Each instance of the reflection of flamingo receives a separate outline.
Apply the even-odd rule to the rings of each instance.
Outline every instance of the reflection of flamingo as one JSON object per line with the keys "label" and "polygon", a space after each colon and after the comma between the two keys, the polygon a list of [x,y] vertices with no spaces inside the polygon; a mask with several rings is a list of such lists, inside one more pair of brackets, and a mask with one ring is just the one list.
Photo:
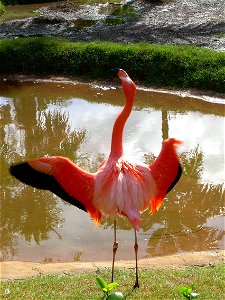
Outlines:
{"label": "reflection of flamingo", "polygon": [[169,192],[179,179],[182,171],[179,163],[176,151],[176,146],[181,145],[180,141],[172,138],[164,141],[159,156],[151,166],[144,164],[138,164],[132,163],[125,159],[123,155],[123,146],[122,142],[124,126],[132,110],[136,88],[135,84],[130,78],[125,71],[118,69],[116,71],[118,76],[121,80],[124,93],[126,97],[126,103],[124,108],[115,121],[112,134],[111,151],[108,159],[102,163],[96,173],[88,173],[77,166],[67,158],[58,156],[38,158],[12,166],[10,169],[11,174],[23,182],[34,187],[41,189],[49,190],[68,202],[83,210],[88,212],[90,216],[98,226],[101,221],[101,213],[114,217],[114,240],[113,251],[112,280],[113,282],[115,256],[118,245],[116,238],[116,215],[119,214],[127,217],[130,222],[134,227],[135,237],[136,279],[134,287],[139,287],[137,267],[137,254],[138,248],[136,231],[139,230],[140,222],[140,212],[142,212],[151,206],[151,214],[162,205],[164,196]]}

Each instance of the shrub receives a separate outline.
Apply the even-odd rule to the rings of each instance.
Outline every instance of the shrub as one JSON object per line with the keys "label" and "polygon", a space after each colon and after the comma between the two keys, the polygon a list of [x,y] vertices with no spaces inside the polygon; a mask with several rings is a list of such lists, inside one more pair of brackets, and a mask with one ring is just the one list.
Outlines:
{"label": "shrub", "polygon": [[127,70],[134,79],[150,85],[173,87],[206,89],[225,93],[225,53],[189,46],[172,46],[145,44],[140,43],[127,45],[123,44],[102,42],[98,42],[84,43],[86,42],[75,43],[51,38],[35,37],[31,38],[20,38],[13,40],[4,40],[0,41],[0,68],[2,74],[19,74],[53,75],[76,76],[87,78],[103,79],[110,76],[110,69],[114,67],[119,67]]}

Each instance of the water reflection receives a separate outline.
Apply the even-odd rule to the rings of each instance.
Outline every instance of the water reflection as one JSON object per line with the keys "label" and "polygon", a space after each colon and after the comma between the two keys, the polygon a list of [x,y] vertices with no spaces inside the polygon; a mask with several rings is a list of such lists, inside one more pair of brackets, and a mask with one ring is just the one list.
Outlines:
{"label": "water reflection", "polygon": [[[85,169],[93,171],[109,153],[112,125],[123,104],[122,90],[104,86],[64,83],[7,82],[0,82],[1,94],[1,185],[2,192],[1,203],[1,250],[3,259],[15,259],[39,261],[48,260],[98,260],[111,258],[112,230],[112,219],[105,218],[100,228],[95,228],[93,223],[85,213],[67,204],[48,192],[36,190],[20,183],[9,175],[8,166],[15,162],[45,155],[65,155]],[[180,158],[184,171],[184,175],[173,191],[169,193],[161,210],[150,218],[147,210],[141,217],[141,229],[139,235],[141,257],[174,253],[185,251],[194,251],[224,248],[224,126],[224,105],[209,103],[200,100],[139,90],[134,110],[125,130],[124,147],[128,157],[151,163],[160,151],[161,141],[169,136],[174,136],[185,141],[185,145],[180,150]],[[120,248],[118,252],[118,259],[132,259],[133,232],[127,220],[120,218],[119,223],[119,234]]]}

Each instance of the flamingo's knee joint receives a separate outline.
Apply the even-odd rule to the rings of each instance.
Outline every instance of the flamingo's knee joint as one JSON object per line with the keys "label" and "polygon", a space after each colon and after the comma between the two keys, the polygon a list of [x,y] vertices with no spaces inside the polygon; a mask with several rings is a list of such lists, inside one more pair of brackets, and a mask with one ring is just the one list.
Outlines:
{"label": "flamingo's knee joint", "polygon": [[114,242],[113,247],[113,252],[116,252],[118,248],[118,242]]}

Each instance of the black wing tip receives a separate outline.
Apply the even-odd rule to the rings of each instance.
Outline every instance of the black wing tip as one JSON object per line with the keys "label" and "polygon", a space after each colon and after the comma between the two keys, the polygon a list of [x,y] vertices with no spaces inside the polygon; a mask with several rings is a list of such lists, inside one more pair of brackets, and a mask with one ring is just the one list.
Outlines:
{"label": "black wing tip", "polygon": [[9,169],[9,173],[13,176],[22,181],[23,181],[24,176],[29,176],[29,172],[30,174],[31,170],[33,170],[31,166],[27,163],[29,162],[24,162],[16,164],[10,166]]}
{"label": "black wing tip", "polygon": [[[29,185],[33,187],[39,188],[46,189],[45,186],[45,180],[42,179],[42,174],[35,170],[30,166],[28,162],[22,162],[10,166],[9,171],[11,175],[23,183]],[[43,184],[43,188],[42,187]]]}
{"label": "black wing tip", "polygon": [[36,188],[44,190],[48,190],[69,203],[85,211],[87,211],[86,210],[85,206],[72,196],[67,193],[61,186],[54,177],[54,176],[42,173],[34,169],[30,166],[28,162],[20,162],[22,163],[15,164],[10,166],[9,169],[10,174],[23,183]]}
{"label": "black wing tip", "polygon": [[23,162],[21,163],[15,164],[10,166],[9,169],[9,171],[11,175],[17,177],[18,174],[21,173],[21,167],[24,171],[25,168],[30,167],[28,163],[27,162]]}
{"label": "black wing tip", "polygon": [[170,192],[172,189],[177,183],[179,181],[183,171],[180,163],[179,162],[177,174],[174,180],[169,187],[166,193],[166,194]]}

